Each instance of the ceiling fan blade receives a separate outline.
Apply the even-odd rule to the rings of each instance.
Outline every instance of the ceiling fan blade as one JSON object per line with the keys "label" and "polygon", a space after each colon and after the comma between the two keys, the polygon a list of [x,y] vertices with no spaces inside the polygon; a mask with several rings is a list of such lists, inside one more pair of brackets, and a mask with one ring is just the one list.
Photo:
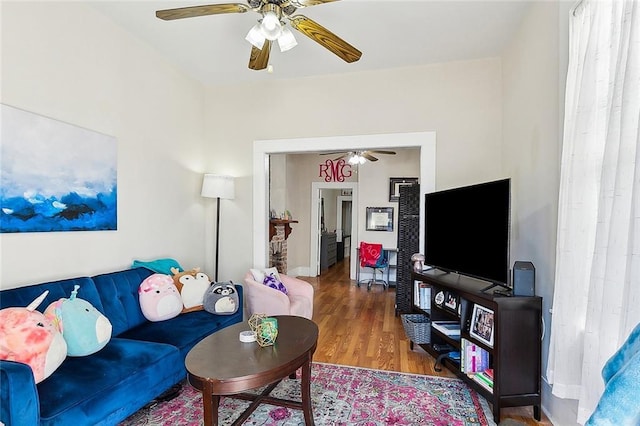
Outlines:
{"label": "ceiling fan blade", "polygon": [[248,67],[253,70],[261,70],[267,68],[269,60],[271,46],[272,42],[270,40],[266,40],[261,50],[252,45],[252,48]]}
{"label": "ceiling fan blade", "polygon": [[367,151],[370,153],[383,154],[392,155],[396,155],[396,153],[395,151],[377,150],[371,150]]}
{"label": "ceiling fan blade", "polygon": [[161,10],[156,11],[156,17],[165,20],[171,20],[209,15],[231,13],[243,13],[251,10],[248,6],[240,3],[227,3],[225,4],[219,4],[196,6],[171,9]]}
{"label": "ceiling fan blade", "polygon": [[319,154],[322,155],[330,155],[341,154],[345,154],[348,152],[346,151],[335,151],[333,152],[324,152]]}
{"label": "ceiling fan blade", "polygon": [[323,46],[347,62],[351,63],[359,60],[362,54],[359,50],[354,47],[333,33],[311,19],[301,15],[297,15],[289,18],[292,27]]}
{"label": "ceiling fan blade", "polygon": [[300,8],[313,6],[321,4],[328,3],[336,1],[340,1],[338,0],[291,0],[290,3],[294,5],[296,8]]}
{"label": "ceiling fan blade", "polygon": [[368,160],[371,161],[378,161],[378,158],[377,158],[373,156],[367,152],[364,152],[360,155],[362,156]]}
{"label": "ceiling fan blade", "polygon": [[343,154],[338,157],[334,159],[333,160],[333,161],[337,161],[346,157],[350,154],[347,153],[345,153]]}

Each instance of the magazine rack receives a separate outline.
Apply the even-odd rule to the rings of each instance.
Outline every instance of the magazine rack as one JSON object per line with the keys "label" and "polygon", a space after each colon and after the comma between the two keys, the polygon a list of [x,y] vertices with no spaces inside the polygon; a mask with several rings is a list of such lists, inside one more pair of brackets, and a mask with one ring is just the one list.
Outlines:
{"label": "magazine rack", "polygon": [[[541,342],[542,330],[541,319],[542,297],[503,296],[494,294],[494,290],[482,291],[487,287],[487,282],[456,274],[433,270],[411,273],[415,287],[424,282],[431,287],[430,310],[420,309],[412,299],[412,311],[430,315],[431,323],[457,321],[461,327],[459,333],[443,333],[432,326],[430,343],[419,345],[486,398],[492,405],[495,423],[500,423],[500,411],[502,407],[523,406],[533,406],[535,420],[540,420],[541,394]],[[484,386],[462,371],[460,358],[441,356],[449,351],[460,352],[462,339],[471,342],[489,353],[489,366],[493,371],[493,388]]]}

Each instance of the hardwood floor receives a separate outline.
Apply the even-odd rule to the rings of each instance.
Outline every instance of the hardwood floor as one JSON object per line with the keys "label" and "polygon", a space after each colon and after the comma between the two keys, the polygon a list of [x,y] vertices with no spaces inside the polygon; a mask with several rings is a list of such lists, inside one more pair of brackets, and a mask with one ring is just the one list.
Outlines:
{"label": "hardwood floor", "polygon": [[[313,361],[436,376],[454,377],[456,376],[444,367],[441,372],[436,372],[433,368],[435,360],[417,345],[411,350],[399,316],[395,316],[395,289],[391,288],[385,291],[382,285],[376,285],[368,292],[366,286],[357,287],[355,281],[349,279],[348,268],[348,258],[330,268],[317,278],[299,277],[313,284],[315,289],[314,310],[313,318],[320,330],[318,346]],[[544,415],[541,422],[537,422],[533,417],[532,407],[502,409],[501,420],[512,419],[528,425],[552,425]]]}

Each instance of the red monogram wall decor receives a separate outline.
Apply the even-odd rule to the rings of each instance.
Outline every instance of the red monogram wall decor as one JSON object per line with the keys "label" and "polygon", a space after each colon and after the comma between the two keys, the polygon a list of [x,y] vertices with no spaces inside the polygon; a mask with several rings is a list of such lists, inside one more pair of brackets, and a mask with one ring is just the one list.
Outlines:
{"label": "red monogram wall decor", "polygon": [[328,159],[324,162],[319,165],[319,177],[323,178],[325,182],[344,182],[346,177],[347,178],[351,177],[352,175],[351,165],[347,163],[344,159],[341,159],[336,161]]}

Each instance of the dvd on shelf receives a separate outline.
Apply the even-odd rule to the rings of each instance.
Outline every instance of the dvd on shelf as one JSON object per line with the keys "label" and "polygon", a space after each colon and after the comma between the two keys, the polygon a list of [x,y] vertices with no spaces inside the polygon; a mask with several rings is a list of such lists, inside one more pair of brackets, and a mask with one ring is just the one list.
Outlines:
{"label": "dvd on shelf", "polygon": [[451,337],[460,336],[460,323],[457,321],[432,321],[431,326],[445,335]]}

